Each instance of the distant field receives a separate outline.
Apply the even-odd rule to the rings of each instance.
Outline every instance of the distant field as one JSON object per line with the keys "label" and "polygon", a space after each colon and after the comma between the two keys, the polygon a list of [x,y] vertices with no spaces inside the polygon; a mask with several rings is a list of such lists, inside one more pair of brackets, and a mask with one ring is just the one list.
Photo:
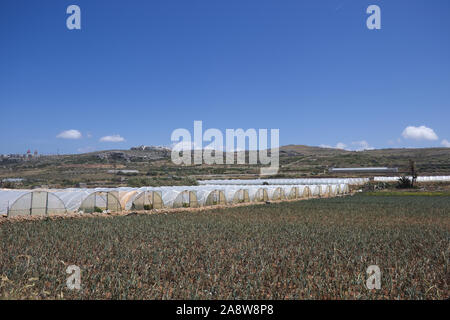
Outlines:
{"label": "distant field", "polygon": [[[0,161],[0,181],[7,178],[24,178],[23,183],[17,184],[5,183],[2,187],[11,188],[26,188],[46,186],[53,188],[64,188],[75,187],[80,184],[85,184],[89,187],[110,187],[127,186],[132,187],[174,185],[195,185],[197,180],[206,179],[259,178],[260,165],[201,165],[183,166],[175,165],[170,158],[170,152],[163,152],[159,150],[147,151],[117,150],[110,150],[84,154],[66,155],[36,158],[29,161],[22,161],[16,162],[5,159]],[[409,171],[409,160],[415,161],[419,175],[450,175],[450,148],[394,149],[368,150],[359,152],[297,145],[288,145],[280,148],[280,166],[278,174],[272,178],[333,177],[346,177],[346,173],[330,175],[327,168],[334,167],[364,167],[377,166],[398,167],[401,175]],[[137,170],[137,174],[124,174],[107,172],[114,169]],[[356,174],[348,174],[350,178]],[[365,173],[360,176],[369,176]]]}
{"label": "distant field", "polygon": [[[400,299],[450,299],[448,284],[450,245],[450,196],[372,196],[358,195],[345,198],[322,199],[257,206],[241,207],[206,212],[127,216],[117,217],[11,223],[0,224],[0,299],[16,298],[135,299]],[[370,291],[365,288],[366,270],[369,265],[378,265],[382,273],[381,291]],[[78,293],[66,289],[66,268],[70,265],[80,266],[82,287]]]}

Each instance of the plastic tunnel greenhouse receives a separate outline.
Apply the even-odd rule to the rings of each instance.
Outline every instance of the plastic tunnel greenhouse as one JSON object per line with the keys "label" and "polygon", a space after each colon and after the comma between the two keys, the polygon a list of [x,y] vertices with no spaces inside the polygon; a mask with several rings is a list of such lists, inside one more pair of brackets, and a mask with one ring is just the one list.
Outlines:
{"label": "plastic tunnel greenhouse", "polygon": [[162,199],[161,192],[150,190],[144,190],[138,192],[132,203],[132,209],[137,210],[142,210],[159,209],[163,208],[164,205]]}
{"label": "plastic tunnel greenhouse", "polygon": [[198,204],[196,192],[192,190],[189,190],[189,187],[160,187],[159,189],[161,192],[162,197],[162,201],[165,207],[170,208],[178,208],[187,207],[194,208],[198,207]]}
{"label": "plastic tunnel greenhouse", "polygon": [[299,198],[299,190],[297,186],[290,185],[288,186],[282,186],[286,199],[292,200],[295,199]]}
{"label": "plastic tunnel greenhouse", "polygon": [[58,214],[65,214],[67,211],[63,201],[56,195],[47,191],[29,190],[0,190],[0,214],[7,215],[8,217],[25,216],[42,216]]}
{"label": "plastic tunnel greenhouse", "polygon": [[244,188],[234,188],[230,187],[225,189],[225,196],[229,204],[246,203],[250,202],[250,199],[248,189]]}
{"label": "plastic tunnel greenhouse", "polygon": [[122,210],[119,199],[119,191],[109,191],[105,189],[66,189],[64,190],[59,190],[54,192],[58,197],[62,199],[68,211],[73,212],[81,211],[87,213],[92,213],[98,211],[121,212]]}
{"label": "plastic tunnel greenhouse", "polygon": [[292,179],[250,179],[246,180],[242,179],[226,180],[204,180],[198,181],[199,185],[309,185],[318,184],[316,185],[325,184],[341,184],[343,183],[353,185],[361,185],[365,183],[369,182],[369,178],[294,178]]}
{"label": "plastic tunnel greenhouse", "polygon": [[285,193],[283,187],[279,186],[268,186],[267,189],[269,199],[272,200],[276,201],[277,200],[283,200],[287,197],[285,197]]}
{"label": "plastic tunnel greenhouse", "polygon": [[311,192],[309,187],[305,185],[299,185],[297,186],[298,190],[298,198],[306,198],[311,197]]}
{"label": "plastic tunnel greenhouse", "polygon": [[248,190],[250,199],[252,202],[264,202],[269,200],[268,192],[266,188],[257,186],[247,186]]}
{"label": "plastic tunnel greenhouse", "polygon": [[310,185],[309,187],[310,189],[310,193],[312,197],[316,197],[320,195],[321,189],[320,191],[320,186],[318,185]]}
{"label": "plastic tunnel greenhouse", "polygon": [[132,210],[141,210],[162,209],[163,205],[161,194],[161,192],[157,191],[152,188],[146,187],[137,189],[135,188],[119,188],[119,198],[122,209],[127,211]]}
{"label": "plastic tunnel greenhouse", "polygon": [[227,203],[225,194],[223,190],[219,189],[201,189],[197,191],[197,196],[198,204],[201,206],[224,205]]}
{"label": "plastic tunnel greenhouse", "polygon": [[115,188],[79,189],[75,188],[69,189],[39,190],[20,190],[0,189],[0,215],[17,216],[42,216],[54,214],[75,213],[112,212],[116,213],[133,210],[148,210],[164,208],[175,208],[207,206],[256,202],[265,202],[271,200],[302,199],[314,197],[332,197],[349,193],[349,184],[345,183],[333,184],[286,184],[282,185],[230,184],[205,185],[197,186],[176,186],[131,188],[125,187]]}
{"label": "plastic tunnel greenhouse", "polygon": [[331,189],[330,185],[321,185],[319,186],[320,188],[320,194],[318,194],[322,197],[329,197],[331,194]]}

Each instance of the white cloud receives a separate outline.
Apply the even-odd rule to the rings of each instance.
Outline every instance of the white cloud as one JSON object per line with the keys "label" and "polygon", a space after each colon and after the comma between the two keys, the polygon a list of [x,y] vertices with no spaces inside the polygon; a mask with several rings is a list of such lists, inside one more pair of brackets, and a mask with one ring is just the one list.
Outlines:
{"label": "white cloud", "polygon": [[57,138],[66,139],[80,139],[82,136],[81,132],[77,130],[71,129],[72,130],[67,130],[60,133],[56,136]]}
{"label": "white cloud", "polygon": [[441,143],[444,147],[449,148],[450,148],[450,142],[448,140],[444,139],[444,141],[443,139]]}
{"label": "white cloud", "polygon": [[352,142],[352,145],[356,146],[355,151],[372,150],[374,150],[374,148],[370,146],[368,142],[364,140],[360,141],[358,141]]}
{"label": "white cloud", "polygon": [[110,136],[105,136],[101,138],[100,137],[100,142],[121,142],[125,141],[125,139],[119,135],[112,135]]}
{"label": "white cloud", "polygon": [[434,130],[425,126],[416,127],[412,126],[409,126],[404,129],[402,135],[405,139],[424,140],[438,140],[438,137],[434,131]]}

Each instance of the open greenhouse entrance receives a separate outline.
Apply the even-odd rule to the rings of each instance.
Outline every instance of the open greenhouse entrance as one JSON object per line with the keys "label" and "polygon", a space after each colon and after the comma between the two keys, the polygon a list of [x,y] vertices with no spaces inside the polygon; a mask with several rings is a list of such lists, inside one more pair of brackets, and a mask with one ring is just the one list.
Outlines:
{"label": "open greenhouse entrance", "polygon": [[276,189],[272,190],[272,193],[271,200],[277,201],[275,200],[284,200],[285,198],[285,193],[283,189],[284,188],[278,187]]}
{"label": "open greenhouse entrance", "polygon": [[330,197],[331,193],[331,187],[328,185],[321,185],[320,188],[320,196],[323,197]]}
{"label": "open greenhouse entrance", "polygon": [[152,191],[144,191],[135,198],[133,202],[132,209],[137,210],[145,210],[160,209],[163,207],[163,203],[162,198],[160,193]]}
{"label": "open greenhouse entrance", "polygon": [[97,191],[89,195],[82,203],[80,207],[80,210],[88,213],[109,211],[110,212],[121,212],[122,210],[120,203],[118,199],[118,195],[116,196],[113,192],[109,192]]}
{"label": "open greenhouse entrance", "polygon": [[246,203],[250,202],[250,200],[249,193],[247,189],[239,189],[235,194],[233,200],[234,203]]}
{"label": "open greenhouse entrance", "polygon": [[266,188],[259,188],[256,193],[253,201],[258,202],[264,202],[269,200],[268,192]]}
{"label": "open greenhouse entrance", "polygon": [[180,193],[176,198],[173,204],[174,209],[175,208],[189,208],[187,207],[193,208],[197,208],[198,206],[198,202],[197,197],[195,192],[186,190],[181,192]]}
{"label": "open greenhouse entrance", "polygon": [[299,187],[299,197],[302,198],[308,198],[312,196],[311,193],[310,188],[306,186],[301,190]]}
{"label": "open greenhouse entrance", "polygon": [[299,191],[298,187],[293,187],[289,189],[288,190],[290,191],[286,192],[286,198],[290,200],[299,198]]}
{"label": "open greenhouse entrance", "polygon": [[212,205],[225,205],[226,203],[226,198],[224,192],[220,190],[212,190],[214,191],[210,192],[206,200],[205,205],[209,206]]}

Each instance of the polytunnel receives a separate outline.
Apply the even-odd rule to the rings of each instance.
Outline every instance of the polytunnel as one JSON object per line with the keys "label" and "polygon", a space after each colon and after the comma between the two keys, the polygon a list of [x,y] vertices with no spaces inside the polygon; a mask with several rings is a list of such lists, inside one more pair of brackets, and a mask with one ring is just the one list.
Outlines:
{"label": "polytunnel", "polygon": [[190,191],[188,187],[161,187],[156,189],[161,192],[162,197],[162,201],[165,207],[172,208],[176,208],[189,207],[193,208],[198,207],[198,203],[197,199],[196,192],[191,189]]}
{"label": "polytunnel", "polygon": [[299,190],[297,186],[288,185],[286,186],[282,186],[283,190],[284,190],[285,198],[290,200],[299,198]]}
{"label": "polytunnel", "polygon": [[161,192],[160,191],[148,190],[144,190],[142,191],[138,191],[138,192],[132,202],[132,209],[137,210],[142,210],[159,209],[163,208],[164,204],[162,200]]}
{"label": "polytunnel", "polygon": [[319,185],[320,189],[320,196],[323,197],[327,197],[331,196],[331,189],[330,185]]}
{"label": "polytunnel", "polygon": [[66,206],[68,211],[74,212],[81,211],[88,213],[108,211],[111,212],[119,212],[122,210],[119,199],[119,192],[106,189],[67,189],[65,190],[59,190],[54,192],[57,196],[61,198]]}
{"label": "polytunnel", "polygon": [[349,190],[348,184],[340,184],[340,193],[342,194],[346,194],[350,191]]}
{"label": "polytunnel", "polygon": [[227,188],[225,189],[227,201],[231,204],[242,203],[246,203],[250,202],[250,199],[248,189],[242,188]]}
{"label": "polytunnel", "polygon": [[308,186],[304,185],[299,185],[297,186],[298,192],[298,198],[306,198],[311,197],[311,195],[310,188]]}
{"label": "polytunnel", "polygon": [[197,181],[201,185],[299,185],[303,184],[307,185],[316,184],[339,184],[344,183],[357,185],[364,184],[370,180],[367,178],[294,178],[290,179],[249,179],[217,180],[209,180]]}
{"label": "polytunnel", "polygon": [[320,196],[320,191],[321,193],[320,186],[318,185],[309,185],[310,191],[310,195],[314,197],[319,196]]}
{"label": "polytunnel", "polygon": [[276,201],[278,200],[282,200],[286,199],[285,193],[283,187],[279,186],[269,186],[267,189],[268,195],[270,200]]}
{"label": "polytunnel", "polygon": [[84,212],[89,213],[100,211],[120,212],[122,210],[118,196],[118,191],[95,191],[90,193],[88,197],[84,199],[80,206],[80,210]]}
{"label": "polytunnel", "polygon": [[335,184],[331,184],[333,185],[330,185],[331,191],[331,195],[334,196],[338,195],[340,193],[339,190],[339,185]]}
{"label": "polytunnel", "polygon": [[0,190],[0,214],[5,214],[9,217],[24,216],[42,216],[58,214],[65,214],[67,211],[63,201],[56,195],[47,191],[37,190],[32,191],[30,190]]}
{"label": "polytunnel", "polygon": [[120,203],[122,208],[127,211],[132,210],[137,210],[144,211],[142,210],[161,209],[163,206],[162,198],[160,191],[156,191],[148,187],[138,188],[118,188],[119,193],[119,197]]}
{"label": "polytunnel", "polygon": [[250,200],[254,202],[264,202],[269,200],[268,192],[266,188],[257,186],[248,186],[248,191]]}
{"label": "polytunnel", "polygon": [[199,205],[202,206],[223,205],[227,203],[225,194],[223,190],[219,189],[208,188],[204,189],[202,188],[197,191],[197,200]]}

